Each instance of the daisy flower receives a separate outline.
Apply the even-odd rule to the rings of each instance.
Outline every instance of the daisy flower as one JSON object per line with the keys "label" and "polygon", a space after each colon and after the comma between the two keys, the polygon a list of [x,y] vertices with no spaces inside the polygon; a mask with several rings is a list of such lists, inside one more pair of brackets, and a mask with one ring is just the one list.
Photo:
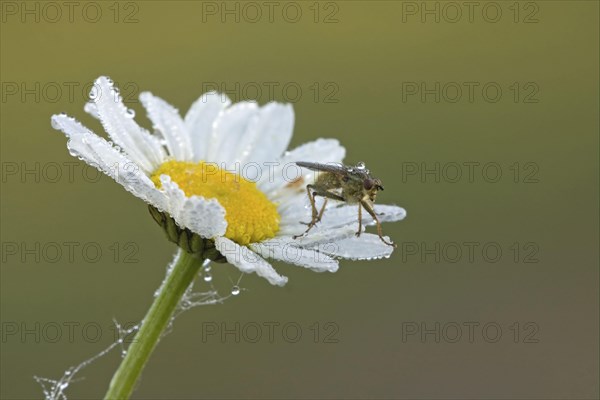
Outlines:
{"label": "daisy flower", "polygon": [[[382,243],[377,235],[365,233],[356,238],[357,206],[330,201],[321,222],[306,235],[295,238],[307,229],[300,221],[310,221],[311,212],[306,193],[306,185],[315,181],[317,172],[298,167],[294,162],[305,161],[323,163],[342,162],[346,151],[336,139],[318,139],[286,152],[292,136],[294,115],[291,105],[272,102],[260,107],[254,102],[232,103],[225,95],[212,92],[202,95],[190,108],[184,118],[170,104],[148,92],[140,93],[140,99],[153,125],[153,132],[144,129],[134,121],[134,112],[126,107],[112,81],[104,76],[96,80],[85,110],[99,120],[112,141],[107,141],[71,117],[61,114],[52,116],[52,126],[68,136],[67,146],[71,154],[112,177],[128,191],[148,203],[153,217],[165,230],[169,238],[187,252],[200,254],[216,261],[227,261],[245,273],[254,272],[275,285],[284,285],[288,279],[278,273],[265,258],[280,260],[319,272],[338,270],[338,259],[376,259],[390,256],[393,248]],[[374,208],[381,222],[402,220],[406,214],[403,208],[390,205],[378,205]],[[363,215],[363,226],[374,223],[370,216]]]}

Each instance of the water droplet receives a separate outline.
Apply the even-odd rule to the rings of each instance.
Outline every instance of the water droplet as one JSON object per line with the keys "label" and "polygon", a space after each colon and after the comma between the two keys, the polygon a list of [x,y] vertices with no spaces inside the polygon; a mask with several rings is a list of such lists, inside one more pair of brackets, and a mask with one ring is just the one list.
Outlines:
{"label": "water droplet", "polygon": [[99,94],[99,90],[97,86],[93,85],[91,89],[89,95],[90,99],[94,100],[98,98]]}
{"label": "water droplet", "polygon": [[127,355],[127,351],[126,350],[122,350],[121,353],[121,355],[123,358]]}
{"label": "water droplet", "polygon": [[127,117],[130,118],[134,118],[135,116],[135,110],[131,109],[127,109],[126,114]]}
{"label": "water droplet", "polygon": [[65,376],[67,376],[71,375],[71,370],[66,370],[65,372]]}
{"label": "water droplet", "polygon": [[361,161],[356,164],[356,169],[363,170],[366,168],[365,165],[365,163]]}
{"label": "water droplet", "polygon": [[236,296],[240,294],[240,290],[239,286],[235,285],[236,286],[233,286],[231,290],[231,294],[234,296]]}
{"label": "water droplet", "polygon": [[212,281],[212,275],[208,273],[206,273],[203,278],[205,282],[209,282]]}

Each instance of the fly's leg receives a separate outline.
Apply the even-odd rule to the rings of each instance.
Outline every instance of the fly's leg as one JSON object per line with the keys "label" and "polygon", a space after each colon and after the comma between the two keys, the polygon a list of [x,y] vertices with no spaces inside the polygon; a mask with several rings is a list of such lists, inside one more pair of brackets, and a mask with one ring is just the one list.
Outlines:
{"label": "fly's leg", "polygon": [[312,217],[311,221],[307,223],[305,222],[301,222],[302,224],[310,226],[310,227],[315,224],[318,216],[315,200],[316,192],[311,193],[311,190],[314,189],[314,186],[310,184],[306,186],[307,195],[308,195],[311,206],[312,213]]}
{"label": "fly's leg", "polygon": [[[345,201],[343,197],[331,192],[326,191],[316,190],[311,194],[310,190],[315,188],[311,185],[307,185],[307,190],[309,198],[311,203],[312,211],[312,221],[309,223],[300,222],[309,226],[303,234],[293,236],[294,239],[305,235],[322,219],[328,199],[332,199],[341,201]],[[315,201],[315,196],[321,196],[325,198],[324,203],[318,213],[316,208]]]}
{"label": "fly's leg", "polygon": [[316,220],[316,223],[320,222],[324,213],[327,202],[328,202],[328,198],[326,196],[324,199],[324,202],[320,210]]}
{"label": "fly's leg", "polygon": [[313,211],[312,218],[311,222],[301,222],[301,224],[312,226],[321,221],[328,200],[326,197],[323,204],[317,216],[316,209],[316,201],[314,200],[317,195],[316,193],[312,196],[313,200],[311,203],[313,203]]}
{"label": "fly's leg", "polygon": [[397,245],[393,243],[391,243],[387,241],[383,238],[381,224],[378,218],[371,205],[364,200],[360,200],[360,203],[365,209],[374,219],[377,225],[377,229],[378,235],[382,242],[390,246],[397,247]]}
{"label": "fly's leg", "polygon": [[358,231],[354,234],[358,237],[361,235],[362,231],[362,205],[359,201],[358,206],[358,223],[359,221]]}

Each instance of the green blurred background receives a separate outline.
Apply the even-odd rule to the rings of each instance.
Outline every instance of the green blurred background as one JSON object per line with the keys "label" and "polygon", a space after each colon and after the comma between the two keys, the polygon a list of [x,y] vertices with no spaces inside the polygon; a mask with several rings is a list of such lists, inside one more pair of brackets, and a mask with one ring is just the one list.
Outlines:
{"label": "green blurred background", "polygon": [[[343,261],[337,274],[319,274],[276,262],[276,268],[291,279],[285,288],[273,287],[253,274],[242,279],[243,292],[219,305],[197,308],[181,316],[153,355],[134,398],[598,398],[598,1],[475,2],[471,17],[464,2],[428,2],[360,1],[272,3],[161,1],[74,3],[71,19],[64,3],[6,2],[2,2],[1,47],[2,266],[1,271],[1,398],[26,399],[43,397],[33,375],[58,378],[66,368],[94,355],[113,341],[112,318],[125,323],[141,319],[175,249],[148,215],[146,206],[105,176],[98,180],[67,152],[64,135],[50,128],[50,114],[65,111],[101,133],[99,124],[82,111],[90,82],[102,73],[113,77],[143,125],[150,127],[136,96],[147,89],[185,111],[201,92],[223,85],[234,101],[255,96],[261,104],[271,100],[294,101],[296,124],[292,147],[319,137],[337,137],[347,148],[347,162],[365,161],[386,185],[377,201],[401,205],[409,211],[406,221],[384,226],[384,232],[401,245],[390,259],[370,262]],[[87,367],[67,392],[70,398],[100,399],[119,361],[117,351]],[[240,275],[232,266],[214,267],[214,283],[224,296]],[[222,324],[233,330],[239,322],[241,337],[220,336]],[[439,163],[440,177],[419,173]],[[279,324],[271,344],[265,324]],[[253,343],[255,323],[264,328],[257,343]],[[69,242],[77,242],[72,261],[66,253]],[[98,246],[103,252],[98,262],[89,262]],[[423,329],[435,329],[437,322],[440,333],[421,336]],[[421,83],[435,92],[422,98]],[[467,253],[470,242],[478,243],[471,259]],[[465,163],[476,162],[471,180]],[[297,326],[303,330],[296,343],[291,343]],[[219,330],[217,335],[206,336],[208,325]],[[39,244],[38,256],[25,252]],[[463,175],[453,183],[457,164]],[[463,88],[462,97],[456,99],[456,86]],[[503,175],[494,183],[495,167]],[[56,258],[55,243],[64,251]],[[280,329],[292,325],[286,337]],[[467,84],[475,89],[469,99]],[[463,334],[455,340],[457,325]]]}

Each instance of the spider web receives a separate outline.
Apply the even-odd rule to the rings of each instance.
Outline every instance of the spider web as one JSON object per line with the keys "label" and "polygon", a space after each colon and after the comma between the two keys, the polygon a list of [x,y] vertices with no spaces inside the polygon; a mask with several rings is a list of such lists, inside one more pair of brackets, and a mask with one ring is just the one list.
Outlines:
{"label": "spider web", "polygon": [[[126,339],[137,333],[143,321],[128,328],[123,327],[117,320],[113,319],[117,335],[116,340],[98,353],[76,365],[68,367],[61,377],[56,379],[34,376],[35,381],[41,386],[45,400],[68,400],[66,392],[73,383],[83,380],[78,374],[87,367],[112,352],[120,349],[121,356],[125,357],[128,347]],[[202,278],[197,279],[191,283],[184,293],[159,341],[172,331],[174,321],[183,313],[196,307],[219,304],[234,296],[239,295],[243,289],[239,285],[243,276],[243,272],[238,278],[236,283],[232,283],[231,292],[226,295],[221,295],[214,285],[211,269],[210,260],[205,260],[198,275]],[[155,298],[157,296],[180,256],[182,250],[178,250],[172,262],[167,266],[165,278],[154,294]],[[201,280],[201,284],[207,286],[202,290],[196,289],[196,280]]]}

